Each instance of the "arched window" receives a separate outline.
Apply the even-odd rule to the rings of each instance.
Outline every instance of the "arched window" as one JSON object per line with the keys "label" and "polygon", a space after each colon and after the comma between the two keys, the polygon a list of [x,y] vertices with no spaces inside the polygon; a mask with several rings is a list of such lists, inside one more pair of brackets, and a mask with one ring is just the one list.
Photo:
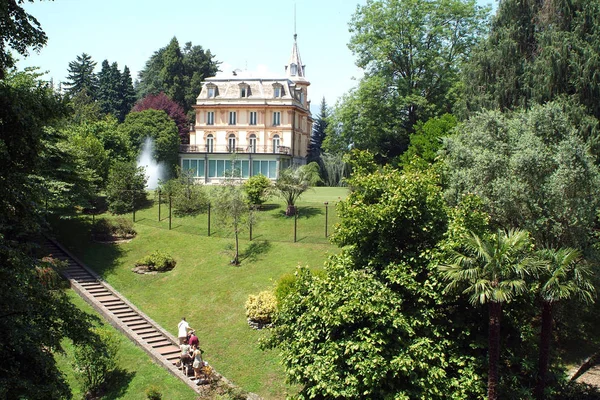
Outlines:
{"label": "arched window", "polygon": [[214,139],[212,134],[209,134],[206,139],[206,150],[208,153],[212,153],[213,152],[214,144]]}
{"label": "arched window", "polygon": [[229,135],[228,140],[228,148],[230,153],[234,153],[235,151],[236,142],[235,133],[234,135],[233,133]]}
{"label": "arched window", "polygon": [[279,135],[274,135],[272,140],[273,152],[274,153],[279,153],[280,139]]}
{"label": "arched window", "polygon": [[255,134],[251,134],[249,138],[249,152],[252,153],[256,153],[257,145],[257,139]]}
{"label": "arched window", "polygon": [[298,68],[297,64],[293,63],[291,65],[291,75],[293,76],[297,75]]}

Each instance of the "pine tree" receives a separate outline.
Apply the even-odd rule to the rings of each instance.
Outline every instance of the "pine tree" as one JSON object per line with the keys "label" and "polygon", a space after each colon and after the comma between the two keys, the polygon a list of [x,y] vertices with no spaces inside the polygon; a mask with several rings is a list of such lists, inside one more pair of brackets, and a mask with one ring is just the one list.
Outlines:
{"label": "pine tree", "polygon": [[163,91],[171,98],[179,104],[183,106],[185,103],[185,86],[183,56],[176,37],[173,38],[163,53],[163,66],[159,73],[163,84]]}
{"label": "pine tree", "polygon": [[322,152],[322,143],[325,138],[326,134],[326,130],[328,123],[329,112],[325,98],[323,96],[320,107],[320,111],[314,124],[309,145],[307,159],[307,163],[319,160]]}
{"label": "pine tree", "polygon": [[96,64],[96,62],[92,60],[91,56],[83,52],[81,56],[78,55],[75,61],[70,62],[68,70],[69,74],[65,83],[68,93],[72,96],[80,92],[85,89],[88,95],[95,99],[98,86],[97,77],[94,71]]}
{"label": "pine tree", "polygon": [[111,64],[110,66],[108,60],[104,60],[102,64],[102,68],[98,76],[99,85],[98,92],[98,99],[101,111],[106,114],[110,114],[119,119],[121,116],[121,88],[122,84],[121,75],[116,62]]}
{"label": "pine tree", "polygon": [[121,75],[120,100],[120,107],[119,120],[123,121],[125,117],[131,110],[135,104],[136,98],[135,92],[129,68],[125,66],[122,74]]}

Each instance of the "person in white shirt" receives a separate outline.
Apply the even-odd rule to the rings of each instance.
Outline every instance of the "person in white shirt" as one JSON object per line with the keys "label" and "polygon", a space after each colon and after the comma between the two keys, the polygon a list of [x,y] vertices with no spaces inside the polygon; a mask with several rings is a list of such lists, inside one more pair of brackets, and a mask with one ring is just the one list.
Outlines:
{"label": "person in white shirt", "polygon": [[187,334],[189,330],[192,330],[187,322],[185,317],[182,317],[182,320],[179,322],[178,327],[178,335],[179,343],[180,345],[184,343],[184,340],[188,339],[187,338]]}

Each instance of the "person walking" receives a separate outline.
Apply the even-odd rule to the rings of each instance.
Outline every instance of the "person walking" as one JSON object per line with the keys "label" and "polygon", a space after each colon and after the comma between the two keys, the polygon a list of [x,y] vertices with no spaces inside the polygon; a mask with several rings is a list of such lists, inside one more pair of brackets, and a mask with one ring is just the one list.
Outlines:
{"label": "person walking", "polygon": [[185,317],[182,317],[182,320],[179,322],[178,327],[178,335],[179,343],[180,345],[184,343],[184,339],[185,341],[187,338],[188,330],[192,330],[187,322]]}

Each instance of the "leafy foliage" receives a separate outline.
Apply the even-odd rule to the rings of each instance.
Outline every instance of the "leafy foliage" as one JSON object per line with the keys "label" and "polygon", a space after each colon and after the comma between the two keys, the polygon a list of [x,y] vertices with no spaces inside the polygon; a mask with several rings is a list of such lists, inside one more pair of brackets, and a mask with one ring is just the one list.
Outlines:
{"label": "leafy foliage", "polygon": [[521,107],[528,108],[535,103],[542,104],[566,96],[571,97],[596,118],[600,118],[600,83],[594,73],[600,66],[600,59],[597,54],[600,37],[600,7],[597,2],[584,0],[562,1],[507,0],[500,2],[488,37],[477,46],[466,69],[465,83],[466,93],[465,99],[467,110],[476,111],[486,108],[490,109],[513,110]]}
{"label": "leafy foliage", "polygon": [[[90,340],[90,318],[72,305],[60,286],[54,286],[51,280],[45,279],[39,273],[53,267],[47,263],[41,263],[35,256],[36,245],[34,241],[44,225],[46,183],[68,188],[74,199],[80,187],[72,181],[62,181],[58,178],[81,178],[83,175],[67,174],[55,170],[50,160],[63,167],[70,169],[73,165],[67,152],[54,151],[64,144],[51,126],[65,115],[65,101],[45,83],[38,80],[39,75],[29,70],[22,72],[9,72],[0,83],[0,193],[0,305],[0,335],[2,342],[0,349],[0,398],[62,399],[71,397],[69,387],[58,370],[52,353],[61,349],[61,340],[67,336],[78,344]],[[13,36],[15,26],[8,26],[2,33],[2,44],[23,38],[28,34],[24,30]],[[9,4],[4,2],[0,9],[2,13],[8,8],[16,7],[14,2]],[[22,9],[18,8],[19,18],[27,18]],[[30,43],[29,39],[23,39],[24,48]]]}
{"label": "leafy foliage", "polygon": [[115,219],[99,218],[92,227],[92,235],[98,240],[105,240],[107,241],[124,238],[129,238],[135,236],[137,233],[131,220],[121,217]]}
{"label": "leafy foliage", "polygon": [[236,265],[240,265],[239,254],[239,235],[256,222],[254,210],[249,205],[242,186],[235,183],[235,182],[229,181],[215,189],[212,193],[213,204],[218,224],[232,234],[235,240],[234,255],[231,264]]}
{"label": "leafy foliage", "polygon": [[246,193],[248,200],[249,204],[259,206],[266,202],[268,198],[269,194],[269,190],[272,186],[271,180],[265,176],[261,174],[257,174],[247,179],[244,183],[244,189]]}
{"label": "leafy foliage", "polygon": [[167,46],[160,49],[154,53],[146,63],[145,67],[139,74],[138,97],[143,98],[150,94],[156,95],[163,92],[180,105],[186,113],[190,112],[201,90],[201,82],[208,77],[214,76],[218,70],[219,62],[214,61],[214,56],[209,50],[205,50],[199,45],[194,46],[189,42],[181,49],[175,36]]}
{"label": "leafy foliage", "polygon": [[[341,220],[333,240],[344,248],[340,254],[329,258],[323,275],[311,273],[307,268],[299,268],[289,293],[281,297],[273,334],[264,344],[268,346],[275,346],[281,351],[288,380],[302,386],[299,398],[433,398],[477,398],[482,396],[482,381],[479,374],[480,363],[472,351],[476,346],[470,336],[476,328],[458,322],[463,321],[465,309],[459,306],[447,307],[441,294],[442,284],[437,272],[428,265],[432,255],[431,250],[443,235],[446,227],[446,211],[437,177],[432,173],[418,172],[402,173],[389,167],[378,169],[368,154],[357,152],[352,162],[355,172],[348,182],[353,192],[337,206]],[[447,320],[457,321],[460,327],[442,322]]]}
{"label": "leafy foliage", "polygon": [[139,112],[133,112],[128,114],[123,124],[119,125],[119,130],[123,136],[128,138],[132,149],[138,154],[144,142],[148,137],[152,139],[154,144],[154,152],[153,157],[158,162],[163,162],[168,172],[168,175],[174,175],[176,167],[178,163],[178,155],[180,140],[176,126],[172,119],[162,110],[157,110],[150,109]]}
{"label": "leafy foliage", "polygon": [[361,79],[358,87],[345,96],[335,109],[331,118],[325,146],[328,153],[350,147],[372,151],[379,163],[390,162],[405,151],[408,146],[409,134],[413,133],[416,123],[450,111],[457,98],[460,68],[485,27],[486,10],[477,6],[474,0],[401,0],[371,0],[358,8],[350,23],[351,39],[349,47],[357,57],[356,65],[366,70],[365,77]]}
{"label": "leafy foliage", "polygon": [[145,188],[147,180],[143,167],[138,167],[132,162],[115,162],[110,168],[106,192],[109,211],[115,214],[122,214],[133,211],[133,207],[138,208],[146,201],[146,195]]}
{"label": "leafy foliage", "polygon": [[267,324],[271,323],[277,309],[277,299],[272,291],[262,291],[257,295],[250,295],[245,303],[246,315],[251,321]]}
{"label": "leafy foliage", "polygon": [[465,122],[459,129],[459,134],[449,137],[445,143],[446,159],[448,170],[448,197],[453,203],[465,193],[473,193],[481,197],[494,227],[509,227],[529,230],[537,245],[553,247],[571,246],[584,248],[589,246],[591,229],[595,223],[600,191],[600,172],[590,151],[590,144],[595,142],[595,137],[585,137],[587,130],[575,120],[567,105],[561,102],[552,102],[542,106],[535,106],[530,110],[507,115],[494,111],[483,112]]}
{"label": "leafy foliage", "polygon": [[109,377],[112,371],[116,369],[116,360],[118,348],[118,343],[116,335],[110,330],[106,328],[94,328],[97,339],[92,342],[81,345],[75,347],[73,366],[78,373],[77,375],[84,393],[94,396],[101,392]]}
{"label": "leafy foliage", "polygon": [[411,134],[409,146],[406,152],[401,155],[400,160],[400,165],[407,166],[412,162],[418,162],[421,167],[424,168],[433,163],[438,155],[439,150],[442,148],[442,139],[450,135],[458,123],[455,116],[451,114],[445,114],[440,117],[436,117],[429,119],[426,123],[420,122],[415,126],[415,133]]}
{"label": "leafy foliage", "polygon": [[[0,80],[5,79],[5,74],[8,69],[14,66],[14,60],[10,53],[10,49],[14,49],[19,54],[23,56],[28,56],[28,47],[32,47],[34,51],[40,51],[47,41],[47,37],[36,18],[26,12],[19,4],[23,3],[23,0],[17,2],[13,1],[3,3],[0,7],[0,25],[3,29],[0,33]],[[33,3],[33,0],[28,1]]]}
{"label": "leafy foliage", "polygon": [[189,135],[189,128],[186,116],[183,109],[180,105],[169,98],[163,91],[155,95],[149,94],[145,97],[136,103],[132,111],[134,112],[138,112],[149,109],[160,110],[165,111],[170,118],[174,121],[178,129],[180,137],[182,140]]}
{"label": "leafy foliage", "polygon": [[157,250],[150,254],[139,259],[135,264],[137,266],[146,266],[150,271],[154,271],[163,272],[171,270],[176,266],[176,262],[172,256]]}
{"label": "leafy foliage", "polygon": [[206,211],[209,201],[208,197],[202,185],[196,182],[191,173],[184,171],[179,171],[179,177],[160,184],[160,193],[171,197],[172,206],[176,216],[182,216],[197,215],[202,212]]}

